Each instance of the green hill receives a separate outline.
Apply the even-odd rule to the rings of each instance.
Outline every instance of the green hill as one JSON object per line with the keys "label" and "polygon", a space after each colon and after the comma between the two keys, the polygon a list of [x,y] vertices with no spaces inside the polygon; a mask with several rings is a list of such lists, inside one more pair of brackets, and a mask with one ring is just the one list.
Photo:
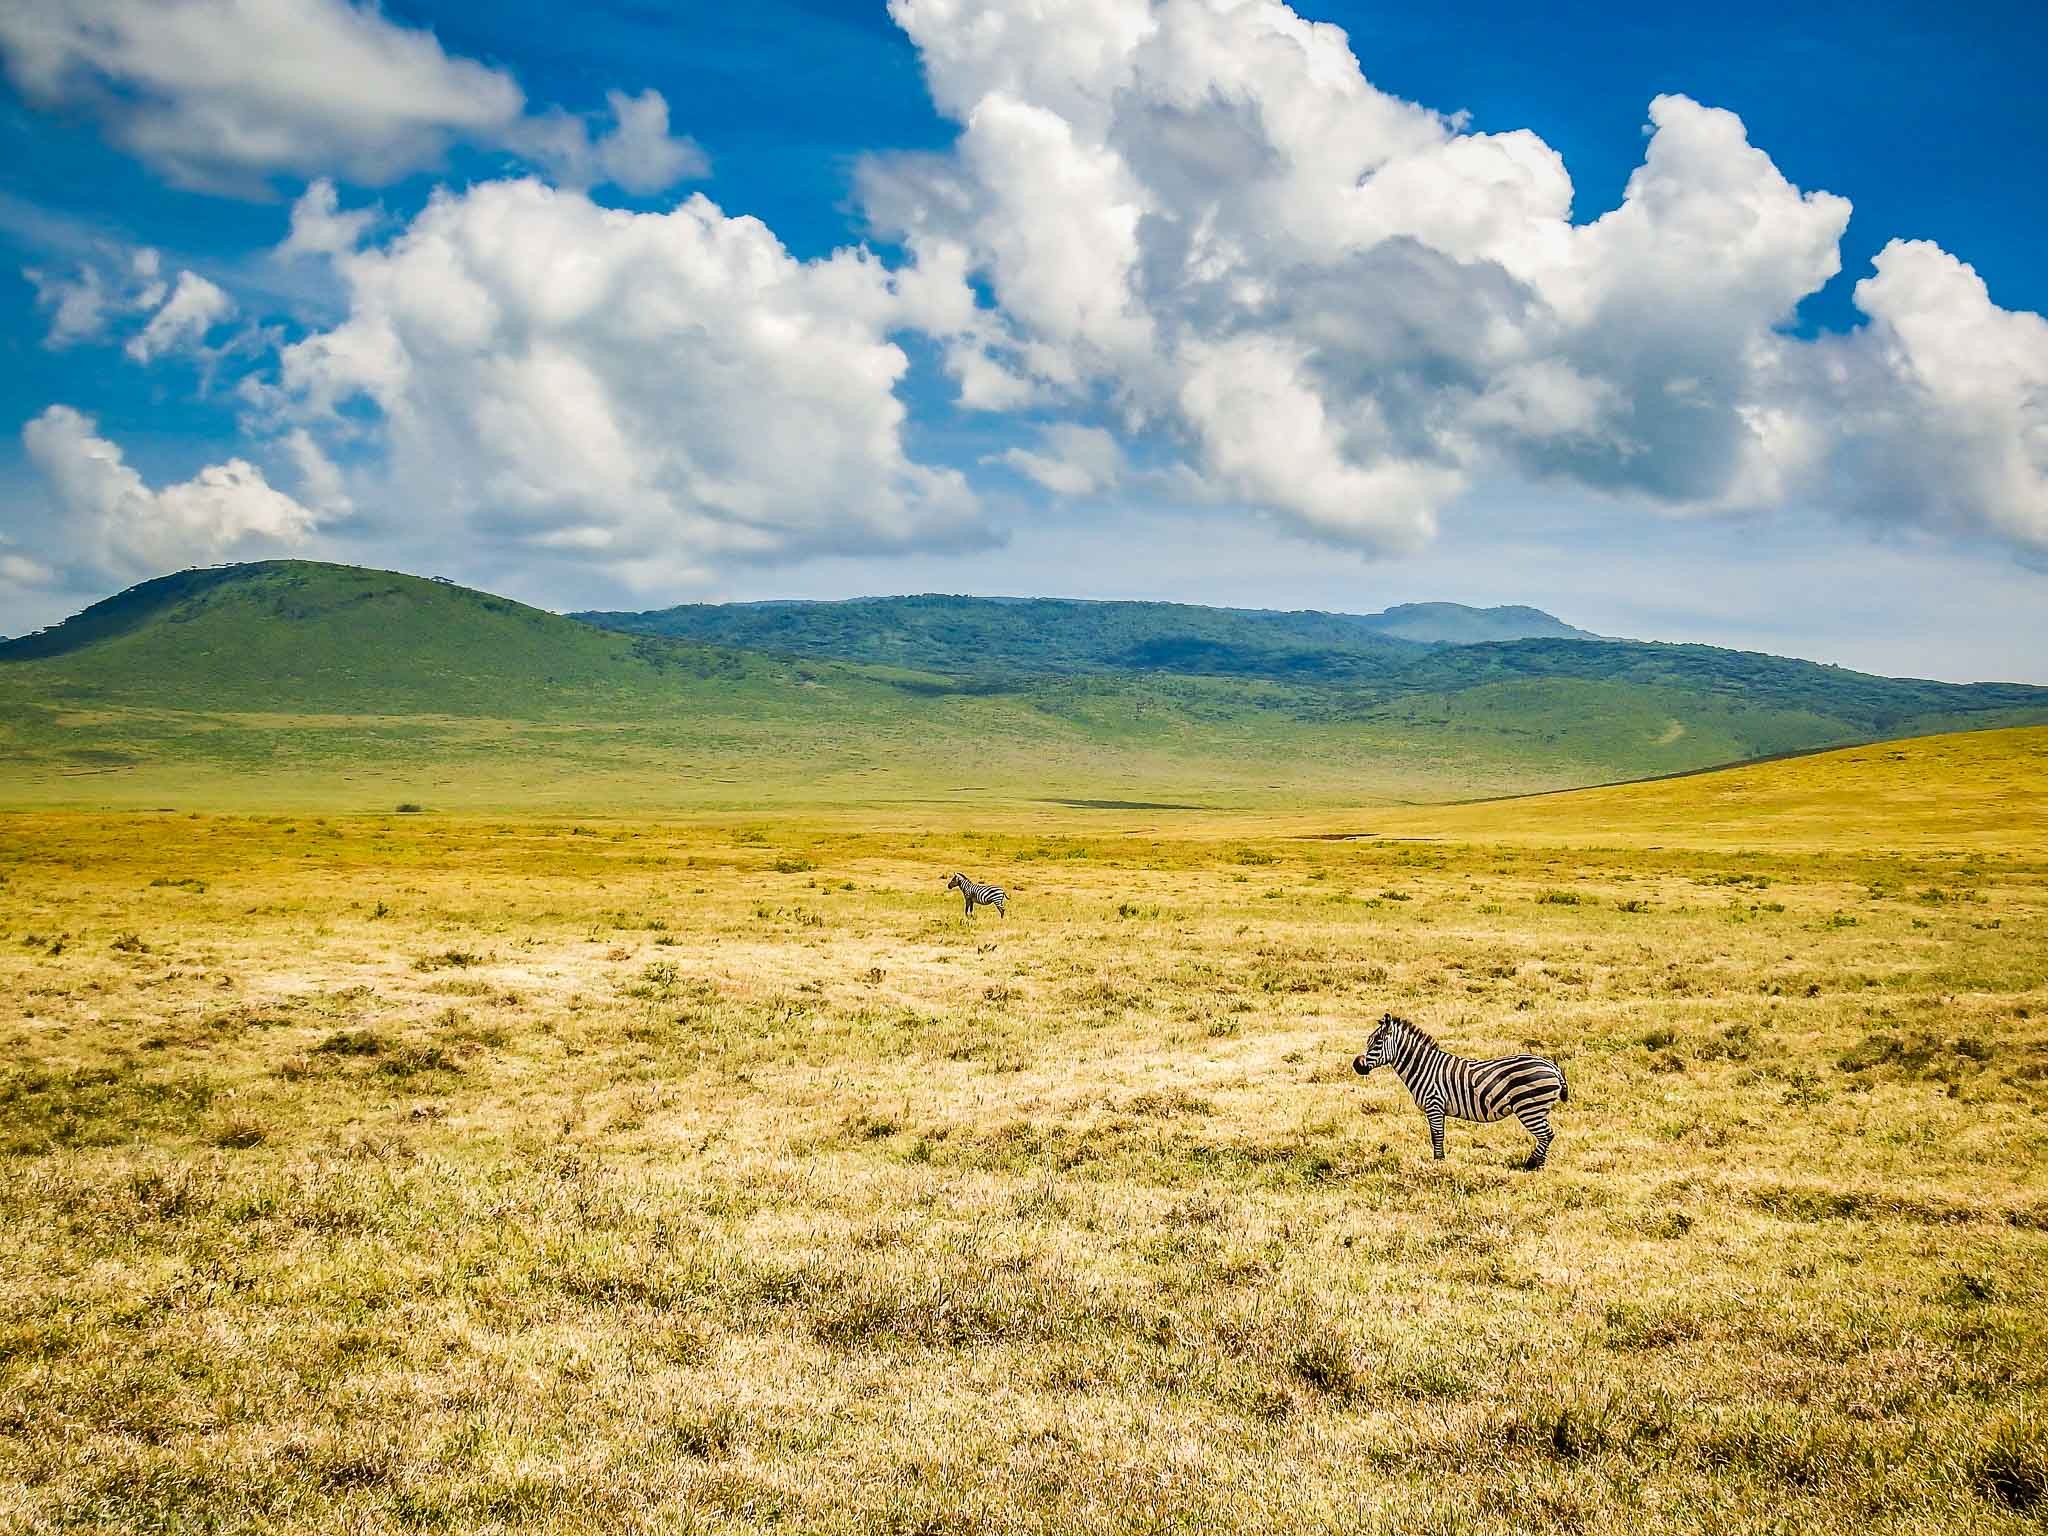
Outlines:
{"label": "green hill", "polygon": [[173,709],[525,717],[565,712],[600,717],[655,708],[668,676],[679,669],[742,684],[750,666],[738,653],[609,633],[519,603],[430,578],[309,562],[277,561],[183,572],[144,582],[38,634],[0,643],[0,677],[35,678],[39,703],[75,706],[111,702]]}
{"label": "green hill", "polygon": [[[1602,639],[1527,606],[1477,609],[1446,603],[1404,604],[1374,615],[1223,609],[1161,603],[921,596],[832,602],[689,605],[637,614],[593,613],[577,616],[618,632],[683,638],[793,656],[927,668],[994,686],[1029,688],[1019,677],[1113,675],[1263,678],[1329,688],[1335,709],[1385,711],[1419,725],[1435,710],[1451,717],[1466,712],[1438,699],[1458,695],[1492,710],[1502,730],[1516,730],[1530,708],[1545,714],[1564,701],[1629,713],[1650,700],[1688,731],[1691,714],[1731,709],[1749,723],[1721,741],[1733,758],[1975,723],[2020,723],[2048,704],[2048,689],[2012,684],[1956,684],[1882,677],[1790,658],[1704,646]],[[1526,688],[1537,683],[1623,685],[1628,691],[1596,706],[1575,688]]]}
{"label": "green hill", "polygon": [[1445,603],[1403,605],[1373,615],[1212,608],[1172,603],[925,595],[840,601],[686,605],[644,613],[592,612],[574,616],[606,628],[786,654],[987,675],[1027,673],[1157,672],[1351,682],[1379,676],[1435,645],[1536,637],[1592,638],[1533,607],[1478,609]]}
{"label": "green hill", "polygon": [[[95,605],[60,626],[0,645],[0,804],[234,806],[645,809],[816,803],[1095,801],[1291,805],[1446,799],[1611,781],[1942,727],[2048,721],[2048,689],[1897,681],[1747,653],[1582,638],[1432,645],[1358,630],[1358,616],[1249,614],[1163,605],[925,599],[744,609],[774,625],[800,613],[812,647],[871,653],[852,661],[606,629],[440,581],[312,562],[269,562],[165,576]],[[980,654],[992,635],[1015,637],[1029,667],[1008,656],[950,669],[932,659]],[[877,611],[910,616],[891,638]]]}
{"label": "green hill", "polygon": [[2004,683],[1960,684],[1884,677],[1802,660],[1698,645],[1589,639],[1578,641],[1540,639],[1439,648],[1391,673],[1385,683],[1393,693],[1458,693],[1490,686],[1515,686],[1566,679],[1664,691],[1763,711],[1810,715],[1842,731],[1841,740],[1924,733],[1956,727],[2030,723],[2048,707],[2048,688]]}
{"label": "green hill", "polygon": [[1452,603],[1430,602],[1395,605],[1377,614],[1362,616],[1360,622],[1382,636],[1429,644],[1465,644],[1526,639],[1591,639],[1596,637],[1536,608],[1512,605],[1481,609]]}

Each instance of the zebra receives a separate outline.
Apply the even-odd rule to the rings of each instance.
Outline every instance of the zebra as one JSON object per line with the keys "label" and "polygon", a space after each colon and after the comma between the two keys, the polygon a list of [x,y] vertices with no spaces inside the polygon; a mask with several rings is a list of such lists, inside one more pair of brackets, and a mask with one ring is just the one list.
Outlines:
{"label": "zebra", "polygon": [[1409,1021],[1389,1013],[1383,1016],[1370,1038],[1365,1052],[1354,1058],[1354,1069],[1362,1076],[1381,1066],[1391,1066],[1428,1120],[1435,1160],[1443,1160],[1446,1116],[1477,1122],[1495,1122],[1514,1115],[1536,1141],[1526,1167],[1542,1168],[1553,1137],[1548,1115],[1553,1104],[1569,1100],[1568,1084],[1561,1068],[1548,1058],[1525,1054],[1476,1061],[1447,1052],[1426,1032]]}
{"label": "zebra", "polygon": [[975,905],[993,905],[1006,920],[1006,892],[1000,887],[976,882],[962,873],[956,872],[949,879],[947,889],[959,889],[964,899],[964,916],[972,917]]}

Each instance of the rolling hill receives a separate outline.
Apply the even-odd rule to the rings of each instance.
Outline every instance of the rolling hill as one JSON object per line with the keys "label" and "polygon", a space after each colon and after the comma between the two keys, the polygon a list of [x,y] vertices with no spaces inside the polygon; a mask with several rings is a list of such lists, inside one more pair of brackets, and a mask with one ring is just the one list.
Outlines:
{"label": "rolling hill", "polygon": [[0,643],[0,677],[34,677],[42,705],[143,704],[177,709],[526,717],[566,710],[599,717],[649,708],[665,674],[686,666],[743,687],[749,666],[737,653],[607,633],[519,603],[433,579],[310,562],[279,561],[182,572],[141,583],[39,634]]}
{"label": "rolling hill", "polygon": [[1666,779],[1473,804],[1408,810],[1387,819],[1386,829],[1396,835],[1446,837],[1490,844],[1528,843],[1560,847],[1596,842],[1634,847],[1820,849],[1969,849],[2001,855],[2035,851],[2048,820],[2048,727],[2027,727],[1915,737]]}
{"label": "rolling hill", "polygon": [[[1426,641],[1373,630],[1537,623],[1398,609],[1381,616],[1262,614],[1159,605],[895,598],[866,604],[755,605],[732,616],[756,648],[590,624],[440,581],[314,562],[280,561],[180,573],[144,583],[37,635],[0,643],[0,804],[386,808],[399,799],[445,808],[724,809],[771,803],[1138,803],[1288,806],[1446,800],[1601,783],[1916,732],[2048,721],[2048,689],[1901,681],[1747,653],[1585,638]],[[1027,665],[945,666],[1006,635]],[[806,637],[798,655],[772,635]]]}
{"label": "rolling hill", "polygon": [[1343,709],[1373,706],[1419,722],[1448,695],[1497,707],[1501,694],[1473,692],[1495,685],[1612,684],[1731,702],[1788,717],[1731,751],[1732,759],[1826,743],[1944,729],[2043,706],[2048,690],[2023,685],[1946,683],[1881,677],[1792,658],[1703,646],[1605,639],[1526,606],[1480,609],[1445,603],[1407,604],[1373,615],[1222,609],[1161,603],[923,596],[812,603],[691,605],[643,613],[588,613],[576,616],[604,628],[814,659],[925,668],[988,686],[1029,687],[1020,677],[1109,675],[1261,678],[1336,689]]}
{"label": "rolling hill", "polygon": [[780,602],[686,605],[643,613],[591,612],[573,616],[605,628],[797,656],[913,667],[986,676],[1128,672],[1252,676],[1301,681],[1352,682],[1383,676],[1440,645],[1529,638],[1588,639],[1593,637],[1531,607],[1479,609],[1446,603],[1408,604],[1370,615],[1212,608],[1174,603],[925,595],[826,602]]}
{"label": "rolling hill", "polygon": [[1555,639],[1587,639],[1598,638],[1541,610],[1516,604],[1483,609],[1443,602],[1398,604],[1374,615],[1358,616],[1361,624],[1384,636],[1427,644],[1463,644],[1536,638]]}

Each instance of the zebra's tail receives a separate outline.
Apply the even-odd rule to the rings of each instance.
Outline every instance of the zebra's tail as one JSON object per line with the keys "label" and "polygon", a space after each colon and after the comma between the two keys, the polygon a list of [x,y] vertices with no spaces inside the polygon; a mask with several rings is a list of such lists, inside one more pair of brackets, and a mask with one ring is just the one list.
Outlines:
{"label": "zebra's tail", "polygon": [[1570,1097],[1568,1081],[1561,1067],[1553,1063],[1559,1079],[1559,1102],[1568,1102]]}

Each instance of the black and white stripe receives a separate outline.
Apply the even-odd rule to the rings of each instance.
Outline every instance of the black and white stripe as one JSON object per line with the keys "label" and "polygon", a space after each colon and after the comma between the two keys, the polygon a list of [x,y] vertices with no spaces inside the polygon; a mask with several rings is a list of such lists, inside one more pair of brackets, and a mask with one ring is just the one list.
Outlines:
{"label": "black and white stripe", "polygon": [[1428,1120],[1435,1159],[1444,1157],[1444,1123],[1447,1116],[1475,1122],[1495,1122],[1514,1115],[1536,1140],[1528,1167],[1543,1167],[1553,1136],[1548,1115],[1553,1104],[1569,1100],[1568,1084],[1560,1067],[1548,1058],[1525,1054],[1485,1060],[1466,1059],[1445,1051],[1427,1033],[1409,1021],[1387,1013],[1376,1028],[1365,1052],[1355,1059],[1354,1068],[1362,1076],[1383,1065],[1393,1069]]}
{"label": "black and white stripe", "polygon": [[957,889],[964,895],[964,915],[971,916],[976,905],[993,905],[1005,919],[1007,896],[1002,888],[974,881],[962,873],[955,872],[948,881],[948,889]]}

